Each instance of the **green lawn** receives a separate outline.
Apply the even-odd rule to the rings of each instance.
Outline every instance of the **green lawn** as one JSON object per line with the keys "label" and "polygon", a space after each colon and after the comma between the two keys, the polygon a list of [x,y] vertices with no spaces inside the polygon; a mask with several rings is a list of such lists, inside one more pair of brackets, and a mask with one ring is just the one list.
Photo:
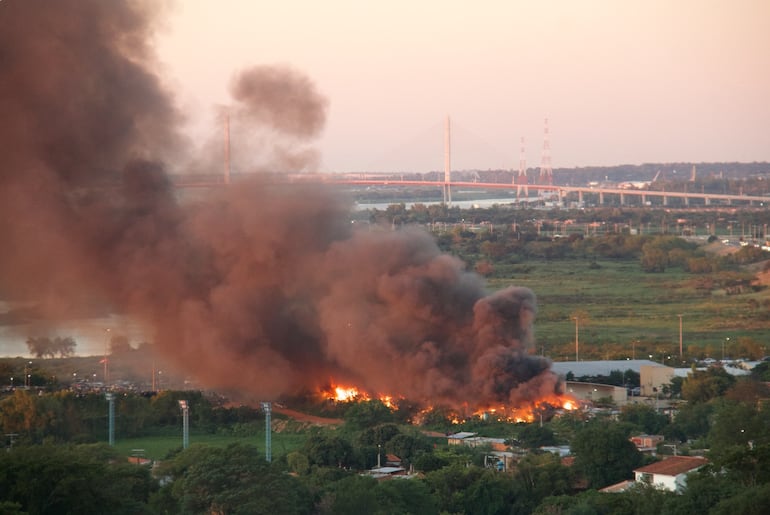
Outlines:
{"label": "green lawn", "polygon": [[[182,447],[181,427],[178,435],[156,436],[122,439],[116,436],[115,447],[122,455],[129,456],[137,454],[135,450],[139,449],[143,450],[142,456],[155,460],[162,460],[171,450]],[[264,452],[265,446],[265,433],[247,437],[190,433],[190,445],[199,444],[217,447],[223,447],[231,443],[238,442],[252,445]],[[306,435],[301,433],[278,433],[272,432],[272,451],[273,457],[280,457],[301,447],[305,441]]]}

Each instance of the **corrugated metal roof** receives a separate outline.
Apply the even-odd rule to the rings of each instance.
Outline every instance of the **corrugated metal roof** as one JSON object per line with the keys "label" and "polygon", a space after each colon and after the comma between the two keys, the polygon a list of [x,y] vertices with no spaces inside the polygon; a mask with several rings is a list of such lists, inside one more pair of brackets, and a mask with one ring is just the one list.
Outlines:
{"label": "corrugated metal roof", "polygon": [[469,432],[459,432],[454,434],[450,435],[447,436],[448,439],[463,439],[473,437],[477,435],[479,433]]}
{"label": "corrugated metal roof", "polygon": [[604,375],[605,376],[609,375],[612,371],[619,371],[624,372],[629,369],[639,374],[641,367],[646,365],[664,367],[659,363],[648,360],[608,360],[604,361],[577,361],[553,362],[551,367],[553,371],[565,377],[568,372],[572,372],[575,377]]}

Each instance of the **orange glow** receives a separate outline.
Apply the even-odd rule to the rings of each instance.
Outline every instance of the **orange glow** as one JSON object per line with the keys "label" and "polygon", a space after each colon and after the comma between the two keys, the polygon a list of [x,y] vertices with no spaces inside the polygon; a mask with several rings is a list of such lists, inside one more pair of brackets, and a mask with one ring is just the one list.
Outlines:
{"label": "orange glow", "polygon": [[342,401],[350,401],[356,399],[359,395],[359,390],[355,387],[349,387],[336,386],[334,389],[334,393],[333,400]]}
{"label": "orange glow", "polygon": [[389,408],[393,410],[396,409],[394,397],[390,395],[381,394],[373,396],[355,386],[350,386],[336,385],[332,384],[328,389],[320,391],[320,396],[325,399],[338,402],[367,401],[376,398]]}
{"label": "orange glow", "polygon": [[[578,409],[579,403],[574,397],[567,395],[551,395],[546,397],[529,402],[523,406],[511,407],[503,405],[479,407],[472,413],[471,417],[496,420],[501,422],[528,423],[534,422],[543,415],[553,415],[553,411],[562,409],[569,411]],[[355,386],[336,385],[332,383],[327,389],[320,392],[320,396],[325,399],[338,402],[366,401],[376,398],[392,410],[396,409],[393,395],[383,394],[371,395]],[[460,424],[466,421],[465,417],[457,412],[451,412],[448,416],[451,424]],[[426,407],[414,418],[417,423],[433,407]]]}

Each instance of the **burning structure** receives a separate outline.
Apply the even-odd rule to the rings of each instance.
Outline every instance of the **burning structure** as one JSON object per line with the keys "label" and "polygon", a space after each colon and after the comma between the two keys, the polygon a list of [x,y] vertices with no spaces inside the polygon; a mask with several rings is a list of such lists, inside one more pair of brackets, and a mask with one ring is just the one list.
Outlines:
{"label": "burning structure", "polygon": [[[40,9],[30,2],[0,3],[0,56],[5,68],[0,81],[3,150],[0,157],[0,237],[6,246],[0,260],[0,292],[7,299],[35,301],[42,320],[57,320],[94,307],[127,314],[142,322],[158,347],[208,386],[242,391],[263,398],[319,389],[330,381],[429,403],[471,408],[527,404],[559,393],[560,382],[547,360],[531,355],[536,302],[531,290],[513,287],[487,296],[482,281],[455,258],[441,253],[430,236],[420,231],[368,232],[355,230],[348,221],[348,206],[330,191],[259,178],[215,191],[208,198],[191,204],[178,204],[165,171],[169,163],[180,163],[184,147],[178,128],[182,118],[155,68],[150,38],[159,14],[156,2],[60,1]],[[275,155],[296,169],[308,151],[291,152],[289,142],[305,143],[322,129],[326,101],[309,80],[297,72],[278,67],[259,67],[240,73],[233,82],[233,111],[243,123],[280,137],[282,150]]]}

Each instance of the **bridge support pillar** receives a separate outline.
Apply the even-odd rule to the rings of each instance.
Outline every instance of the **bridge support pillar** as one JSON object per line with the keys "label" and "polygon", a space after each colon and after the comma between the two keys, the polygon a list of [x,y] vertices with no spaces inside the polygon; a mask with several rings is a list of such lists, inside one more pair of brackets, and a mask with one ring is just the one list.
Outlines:
{"label": "bridge support pillar", "polygon": [[668,197],[664,195],[663,198],[663,204],[664,206],[668,206]]}
{"label": "bridge support pillar", "polygon": [[620,195],[620,204],[621,206],[625,204],[625,197],[624,193],[621,192]]}
{"label": "bridge support pillar", "polygon": [[603,192],[599,192],[599,204],[602,205],[604,204],[604,194]]}
{"label": "bridge support pillar", "polygon": [[684,197],[684,202],[685,206],[689,206],[689,199],[690,201],[689,197]]}
{"label": "bridge support pillar", "polygon": [[711,199],[709,197],[705,197],[704,199],[705,203],[706,206],[707,204],[707,206],[711,204]]}
{"label": "bridge support pillar", "polygon": [[584,200],[583,197],[583,193],[584,192],[580,191],[578,193],[578,203],[582,205]]}
{"label": "bridge support pillar", "polygon": [[645,206],[647,204],[646,195],[644,194],[642,194],[641,199],[642,205]]}

